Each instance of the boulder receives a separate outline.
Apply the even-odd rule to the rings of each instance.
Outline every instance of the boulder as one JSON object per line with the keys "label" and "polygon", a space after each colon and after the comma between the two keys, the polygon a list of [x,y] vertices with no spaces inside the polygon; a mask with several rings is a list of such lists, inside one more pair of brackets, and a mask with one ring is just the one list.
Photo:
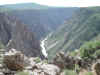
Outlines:
{"label": "boulder", "polygon": [[60,69],[68,68],[69,69],[73,69],[74,68],[75,60],[72,56],[68,56],[67,54],[67,56],[63,54],[65,53],[61,52],[57,54],[53,61],[53,64],[57,65]]}
{"label": "boulder", "polygon": [[3,60],[5,66],[9,69],[13,71],[23,70],[26,65],[28,65],[28,59],[27,61],[25,55],[20,52],[15,51],[17,52],[14,51],[13,50],[11,54],[11,50],[10,52],[6,53]]}
{"label": "boulder", "polygon": [[55,65],[51,64],[44,64],[40,63],[36,65],[37,67],[38,68],[34,69],[33,73],[35,74],[33,75],[56,75],[60,74],[60,68]]}

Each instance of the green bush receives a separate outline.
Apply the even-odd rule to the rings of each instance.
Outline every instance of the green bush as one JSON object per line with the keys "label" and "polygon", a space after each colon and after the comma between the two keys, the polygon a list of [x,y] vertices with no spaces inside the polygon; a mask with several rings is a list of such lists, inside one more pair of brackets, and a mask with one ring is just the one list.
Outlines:
{"label": "green bush", "polygon": [[[88,42],[83,45],[80,49],[80,56],[83,58],[95,58],[97,56],[95,55],[94,57],[95,52],[98,51],[99,47],[100,49],[100,41],[95,41],[93,42]],[[98,53],[98,55],[99,55],[99,54]]]}
{"label": "green bush", "polygon": [[37,59],[33,60],[37,63],[41,62],[41,59],[38,57],[35,58]]}
{"label": "green bush", "polygon": [[43,63],[48,64],[48,60],[43,60]]}

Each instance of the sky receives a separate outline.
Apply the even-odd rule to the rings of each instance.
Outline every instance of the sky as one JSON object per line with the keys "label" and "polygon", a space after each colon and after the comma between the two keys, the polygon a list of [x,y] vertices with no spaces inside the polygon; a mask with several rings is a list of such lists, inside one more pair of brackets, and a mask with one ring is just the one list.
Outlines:
{"label": "sky", "polygon": [[0,0],[0,5],[9,4],[23,3],[30,3],[31,2],[40,4],[44,5],[53,6],[58,6],[71,7],[69,6],[74,7],[82,7],[95,6],[100,6],[100,0]]}

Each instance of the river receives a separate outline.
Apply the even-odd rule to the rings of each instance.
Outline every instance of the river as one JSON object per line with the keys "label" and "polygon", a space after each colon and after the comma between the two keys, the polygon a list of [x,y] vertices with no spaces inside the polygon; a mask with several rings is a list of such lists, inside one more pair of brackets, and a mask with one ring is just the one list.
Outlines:
{"label": "river", "polygon": [[45,47],[45,43],[47,40],[52,34],[51,32],[47,37],[42,40],[41,39],[41,44],[40,45],[42,49],[42,52],[45,57],[48,57],[48,55],[47,51]]}
{"label": "river", "polygon": [[46,52],[45,43],[46,39],[47,41],[47,37],[41,41],[41,46],[43,55],[46,57],[48,57],[48,53]]}

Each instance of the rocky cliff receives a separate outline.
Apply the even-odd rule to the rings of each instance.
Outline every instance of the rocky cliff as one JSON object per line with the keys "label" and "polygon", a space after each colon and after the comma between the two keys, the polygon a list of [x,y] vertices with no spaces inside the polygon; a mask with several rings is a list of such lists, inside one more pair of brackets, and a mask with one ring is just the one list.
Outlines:
{"label": "rocky cliff", "polygon": [[55,31],[58,27],[64,23],[64,21],[72,16],[73,12],[77,10],[79,8],[73,7],[54,7],[42,5],[33,3],[23,3],[21,4],[16,4],[6,5],[0,6],[0,12],[5,12],[10,14],[8,15],[13,15],[17,17],[20,21],[27,25],[31,30],[37,34],[36,36],[39,40],[40,39],[44,37],[50,32]]}
{"label": "rocky cliff", "polygon": [[21,10],[17,10],[10,12],[10,14],[16,16],[19,20],[28,25],[28,26],[31,30],[37,34],[37,36],[36,34],[37,38],[41,39],[41,37],[45,37],[48,33],[53,31],[57,29],[61,24],[63,24],[64,21],[69,18],[76,9],[77,8],[53,8],[49,7],[48,9],[43,9],[45,10],[41,9],[42,10],[31,9]]}
{"label": "rocky cliff", "polygon": [[27,26],[23,24],[19,21],[13,16],[8,16],[7,14],[1,13],[0,14],[0,39],[3,44],[7,46],[7,48],[14,48],[21,51],[28,56],[33,56],[34,57],[38,56],[42,58],[43,58],[43,57],[39,43],[38,39],[37,41],[36,39],[33,32],[32,32],[26,27]]}

